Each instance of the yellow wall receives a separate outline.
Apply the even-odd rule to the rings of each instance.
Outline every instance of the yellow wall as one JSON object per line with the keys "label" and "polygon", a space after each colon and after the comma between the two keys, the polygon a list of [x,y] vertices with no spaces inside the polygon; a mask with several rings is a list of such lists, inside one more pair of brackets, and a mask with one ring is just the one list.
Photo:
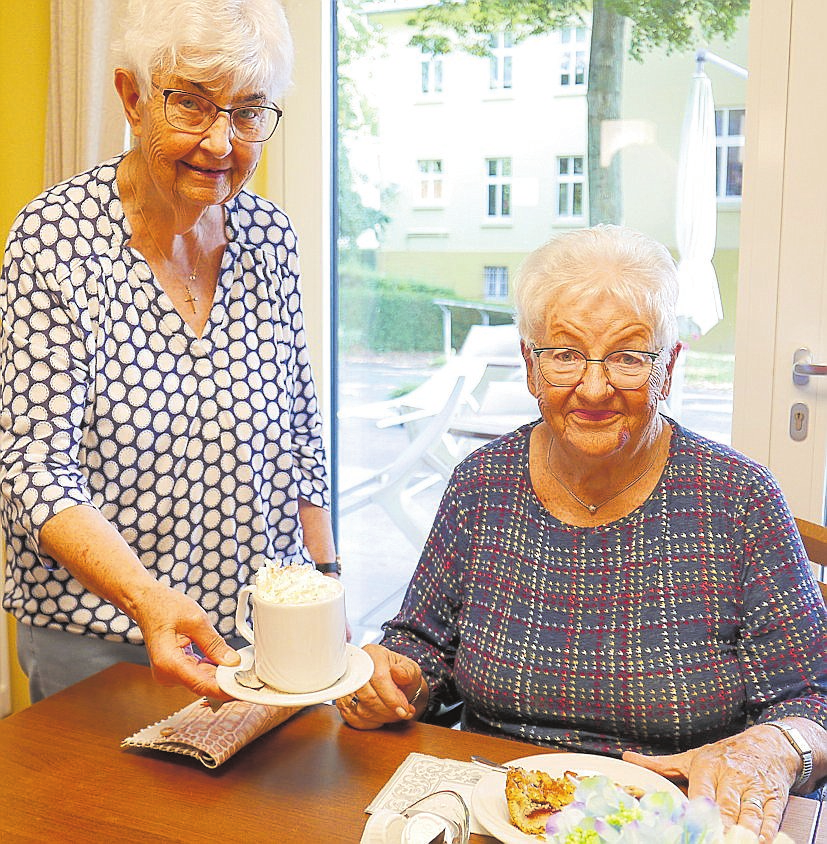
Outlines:
{"label": "yellow wall", "polygon": [[[42,181],[49,59],[49,0],[4,0],[0,5],[0,150],[4,153],[0,157],[0,238],[4,244],[11,223],[22,206],[43,189]],[[13,705],[16,710],[28,704],[25,679],[19,670],[13,647],[11,656]],[[0,617],[0,623],[6,623],[7,617]]]}

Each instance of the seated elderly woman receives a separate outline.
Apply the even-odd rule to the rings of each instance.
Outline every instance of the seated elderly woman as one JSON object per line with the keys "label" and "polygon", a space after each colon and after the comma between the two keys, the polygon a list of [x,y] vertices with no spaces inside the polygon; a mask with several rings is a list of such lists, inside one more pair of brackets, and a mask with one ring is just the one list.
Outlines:
{"label": "seated elderly woman", "polygon": [[662,246],[627,228],[600,226],[559,236],[530,255],[521,270],[515,301],[529,388],[543,417],[475,451],[455,469],[398,616],[386,624],[382,644],[365,646],[375,662],[374,676],[356,695],[336,701],[342,716],[352,727],[367,729],[432,712],[441,702],[464,701],[463,728],[560,748],[618,755],[668,776],[688,778],[690,796],[707,795],[718,801],[726,825],[738,822],[767,838],[777,830],[790,791],[811,792],[827,773],[827,615],[788,508],[770,472],[733,450],[695,434],[660,413],[657,403],[668,396],[678,345],[675,310],[677,284],[674,260]]}

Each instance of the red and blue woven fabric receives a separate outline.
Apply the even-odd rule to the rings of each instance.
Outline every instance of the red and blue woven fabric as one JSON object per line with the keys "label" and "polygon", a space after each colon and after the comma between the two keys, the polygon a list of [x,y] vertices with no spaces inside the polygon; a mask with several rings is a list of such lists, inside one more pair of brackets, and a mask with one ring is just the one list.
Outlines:
{"label": "red and blue woven fabric", "polygon": [[621,520],[593,528],[572,527],[553,517],[535,496],[528,471],[528,443],[534,422],[476,451],[456,468],[398,616],[385,625],[385,645],[418,661],[432,689],[431,701],[464,699],[463,727],[543,745],[610,754],[632,749],[655,753],[678,752],[739,731],[756,720],[802,715],[827,726],[827,614],[788,508],[771,472],[731,449],[698,436],[669,420],[673,430],[668,460],[658,485],[644,504]]}

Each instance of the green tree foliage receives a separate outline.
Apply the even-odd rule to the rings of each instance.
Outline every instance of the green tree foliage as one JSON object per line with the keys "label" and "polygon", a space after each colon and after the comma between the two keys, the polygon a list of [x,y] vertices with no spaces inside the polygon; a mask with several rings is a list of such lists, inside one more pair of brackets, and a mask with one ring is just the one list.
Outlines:
{"label": "green tree foliage", "polygon": [[618,161],[602,169],[599,162],[601,121],[619,118],[623,63],[629,27],[628,50],[633,59],[640,60],[647,51],[658,47],[668,52],[690,50],[717,36],[728,38],[734,34],[739,18],[748,12],[750,0],[439,0],[418,11],[409,23],[418,30],[411,40],[413,45],[435,53],[445,53],[457,48],[482,56],[489,55],[489,34],[508,27],[517,41],[591,18],[592,39],[590,57],[588,95],[588,161],[590,222],[622,222],[622,202]]}

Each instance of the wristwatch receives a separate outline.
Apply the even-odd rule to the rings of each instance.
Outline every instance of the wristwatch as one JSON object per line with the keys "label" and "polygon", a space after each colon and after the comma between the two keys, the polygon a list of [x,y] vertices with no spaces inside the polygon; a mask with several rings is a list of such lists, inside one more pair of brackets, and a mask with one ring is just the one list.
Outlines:
{"label": "wristwatch", "polygon": [[808,781],[812,773],[813,763],[813,753],[812,749],[801,733],[797,728],[788,725],[777,721],[762,722],[766,725],[773,726],[781,731],[799,755],[802,762],[802,770],[791,787],[790,791],[794,791]]}
{"label": "wristwatch", "polygon": [[334,562],[324,563],[315,563],[316,570],[324,574],[334,574],[341,575],[341,559],[339,555],[336,555]]}

